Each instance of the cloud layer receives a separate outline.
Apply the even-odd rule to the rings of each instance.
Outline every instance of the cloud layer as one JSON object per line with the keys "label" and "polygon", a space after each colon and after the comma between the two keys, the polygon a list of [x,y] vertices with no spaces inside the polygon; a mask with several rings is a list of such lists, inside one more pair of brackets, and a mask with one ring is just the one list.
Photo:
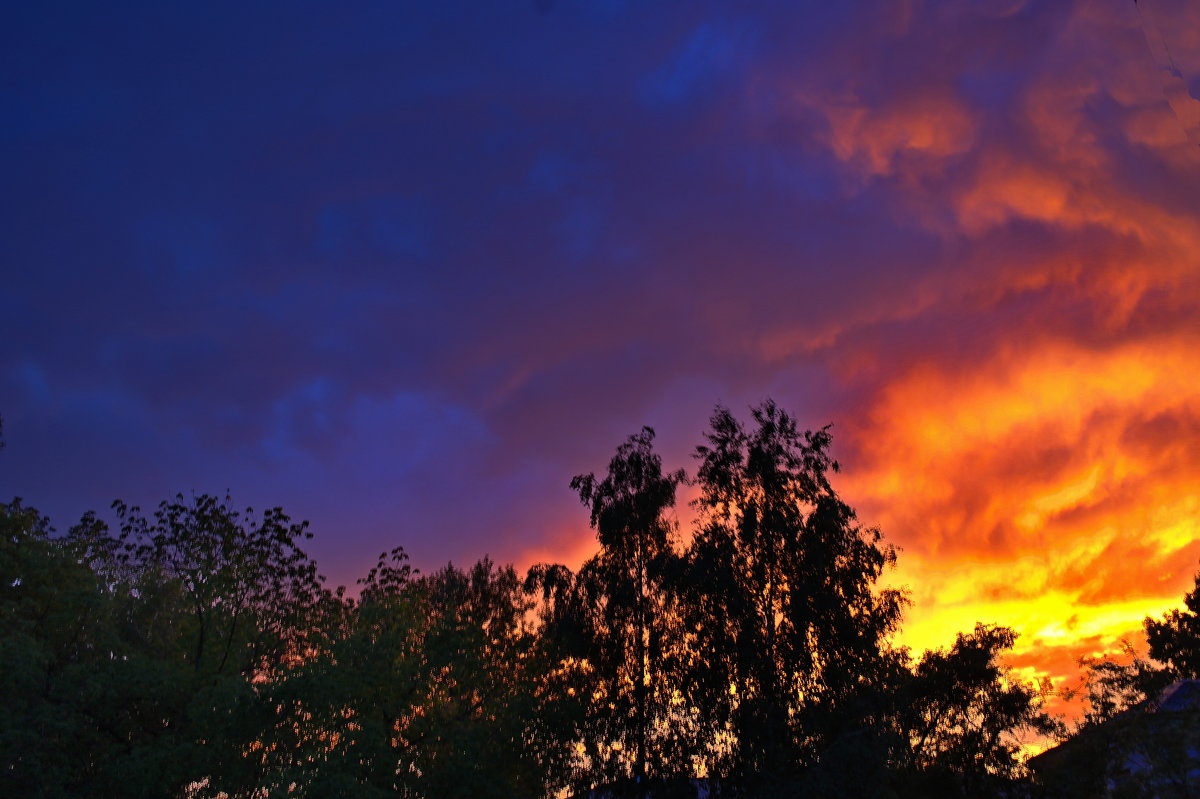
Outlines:
{"label": "cloud layer", "polygon": [[1195,23],[1165,0],[1147,12],[1127,3],[936,2],[695,4],[563,3],[403,9],[351,3],[335,15],[301,3],[284,11],[146,6],[125,18],[29,7],[0,35],[5,87],[0,308],[0,402],[9,448],[0,458],[0,486],[49,512],[59,527],[117,497],[150,504],[176,491],[225,491],[252,505],[279,504],[315,524],[314,553],[334,581],[351,582],[380,551],[402,542],[425,568],[488,554],[503,560],[581,559],[591,546],[585,517],[565,485],[574,473],[602,469],[615,445],[644,423],[657,427],[667,460],[684,466],[716,401],[740,408],[771,395],[813,427],[832,422],[845,497],[904,550],[894,580],[914,590],[906,640],[918,647],[945,644],[977,619],[1012,624],[1023,633],[1018,666],[1066,677],[1073,657],[1102,649],[1181,597],[1197,566],[1200,517],[1200,152],[1189,138],[1191,64],[1165,74],[1146,19],[1174,51],[1186,52]]}

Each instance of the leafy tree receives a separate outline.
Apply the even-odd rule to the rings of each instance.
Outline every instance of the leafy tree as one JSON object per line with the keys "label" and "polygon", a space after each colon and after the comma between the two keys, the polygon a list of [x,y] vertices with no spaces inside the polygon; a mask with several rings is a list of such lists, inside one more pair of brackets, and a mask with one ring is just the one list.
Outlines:
{"label": "leafy tree", "polygon": [[263,687],[281,712],[263,747],[270,793],[285,794],[291,785],[302,795],[356,795],[365,797],[395,795],[411,777],[406,759],[411,743],[405,736],[421,687],[421,652],[425,610],[423,599],[412,589],[415,573],[401,547],[380,555],[378,564],[359,582],[361,589],[359,602],[342,598],[341,621],[328,631],[327,645],[286,674],[284,679]]}
{"label": "leafy tree", "polygon": [[[54,539],[49,520],[17,499],[0,505],[0,701],[5,711],[0,717],[0,795],[39,797],[88,796],[89,771],[99,753],[106,753],[112,745],[88,713],[85,700],[91,670],[109,654],[104,597],[97,580],[85,565],[79,563],[61,539]],[[3,422],[0,418],[0,450],[4,449]]]}
{"label": "leafy tree", "polygon": [[899,622],[904,597],[895,590],[874,591],[875,581],[896,556],[877,531],[857,525],[854,511],[839,498],[827,478],[838,466],[828,455],[829,429],[801,433],[794,418],[769,401],[751,411],[755,427],[746,431],[727,409],[717,408],[705,445],[698,448],[701,524],[688,556],[690,568],[689,628],[694,652],[689,698],[713,724],[707,736],[709,771],[765,779],[785,779],[817,766],[836,741],[873,725],[878,708],[863,697],[877,693],[894,660],[885,642]]}
{"label": "leafy tree", "polygon": [[1151,658],[1163,664],[1175,679],[1200,679],[1200,573],[1198,573],[1192,590],[1184,596],[1184,607],[1166,612],[1159,621],[1147,616],[1144,623]]}
{"label": "leafy tree", "polygon": [[1023,776],[1021,755],[1022,736],[1048,736],[1062,733],[1060,722],[1043,712],[1048,687],[1027,684],[1013,678],[1002,664],[1002,656],[1016,641],[1016,633],[1005,627],[977,624],[973,633],[960,633],[951,649],[927,651],[897,691],[897,722],[901,746],[894,759],[905,784],[920,795],[978,797],[1011,795],[1013,781]]}
{"label": "leafy tree", "polygon": [[547,780],[535,753],[526,746],[535,700],[533,688],[539,663],[532,658],[532,632],[525,620],[531,605],[512,566],[499,568],[486,557],[464,572],[451,565],[422,579],[420,588],[428,598],[430,614],[425,642],[425,658],[432,668],[427,712],[420,717],[423,740],[418,761],[424,794],[433,797],[506,797],[542,795]]}
{"label": "leafy tree", "polygon": [[295,524],[277,507],[255,518],[251,509],[242,514],[225,501],[203,494],[188,502],[181,496],[161,504],[150,519],[137,508],[114,502],[120,526],[115,536],[91,513],[67,537],[82,563],[87,564],[104,585],[117,635],[112,656],[94,678],[90,703],[122,741],[123,753],[99,767],[95,781],[112,796],[176,796],[195,781],[234,796],[251,795],[264,780],[262,758],[252,755],[263,730],[270,727],[273,710],[262,698],[257,686],[276,678],[308,649],[315,610],[329,597],[315,566],[299,546],[310,536],[306,523]]}
{"label": "leafy tree", "polygon": [[611,777],[626,776],[643,785],[649,774],[663,769],[662,732],[669,730],[670,709],[674,688],[669,660],[673,651],[667,577],[677,557],[674,550],[675,524],[671,516],[677,488],[685,479],[683,471],[664,473],[661,459],[653,450],[654,430],[645,427],[619,447],[603,480],[591,474],[576,476],[570,484],[590,511],[590,520],[600,542],[601,551],[581,568],[578,578],[590,612],[586,617],[589,645],[588,657],[594,676],[588,722],[600,732],[606,747],[591,747],[597,773]]}
{"label": "leafy tree", "polygon": [[270,750],[278,777],[272,783],[281,792],[293,785],[307,795],[502,797],[543,794],[546,778],[534,753],[524,744],[534,701],[528,654],[532,642],[524,619],[529,606],[516,572],[485,559],[466,572],[450,566],[424,578],[415,573],[401,548],[383,556],[363,581],[359,602],[347,604],[344,634],[331,640],[330,648],[296,669],[269,691],[284,712],[271,737]]}
{"label": "leafy tree", "polygon": [[1064,696],[1071,700],[1082,689],[1086,712],[1076,729],[1099,726],[1158,695],[1174,678],[1162,665],[1140,655],[1130,641],[1122,641],[1123,657],[1119,659],[1111,655],[1083,659],[1079,662],[1084,671],[1082,688],[1065,692]]}
{"label": "leafy tree", "polygon": [[[792,417],[766,401],[746,427],[720,407],[698,451],[699,519],[691,545],[680,555],[673,507],[684,472],[664,472],[649,427],[619,446],[604,476],[578,475],[571,483],[590,515],[601,549],[575,573],[561,565],[535,565],[525,580],[485,558],[466,571],[451,566],[422,577],[399,548],[383,555],[362,581],[357,599],[327,589],[301,545],[311,534],[276,508],[258,516],[209,495],[163,502],[152,516],[117,502],[118,532],[90,514],[65,537],[54,537],[46,519],[17,501],[0,507],[0,767],[0,795],[33,796],[227,797],[318,796],[498,797],[552,795],[604,783],[632,794],[695,795],[680,773],[706,773],[731,790],[756,795],[900,797],[1013,795],[1020,734],[1055,732],[1037,689],[1012,679],[1000,661],[1016,636],[1008,628],[983,625],[915,661],[889,644],[906,598],[876,583],[896,553],[833,490],[829,430],[801,431]],[[1132,751],[1148,763],[1200,741],[1200,734],[1173,719],[1144,724],[1120,713],[1176,676],[1195,676],[1200,664],[1200,575],[1184,609],[1146,622],[1153,660],[1092,663],[1087,726],[1115,719],[1140,749],[1101,747],[1097,778],[1132,784],[1141,772],[1119,773]]]}
{"label": "leafy tree", "polygon": [[118,565],[175,592],[185,617],[175,628],[174,652],[188,661],[195,671],[219,674],[237,673],[250,678],[267,675],[287,659],[301,654],[310,630],[309,612],[327,593],[314,563],[300,546],[312,537],[307,522],[293,523],[280,507],[269,509],[256,521],[250,508],[243,515],[233,508],[228,497],[223,501],[209,495],[196,496],[189,504],[182,495],[160,505],[150,520],[137,509],[118,502],[113,504],[120,522]]}
{"label": "leafy tree", "polygon": [[88,697],[94,691],[93,674],[108,661],[111,629],[106,623],[106,609],[99,582],[62,541],[51,537],[52,528],[46,518],[17,500],[0,506],[0,699],[6,711],[0,717],[0,791],[2,795],[40,797],[96,795],[88,785],[98,764],[118,751],[120,742],[104,717],[94,712]]}
{"label": "leafy tree", "polygon": [[595,763],[605,763],[604,758],[596,756],[604,747],[588,720],[595,715],[592,699],[597,679],[596,670],[589,658],[593,639],[590,622],[594,609],[581,581],[573,571],[561,564],[534,564],[526,575],[525,592],[536,599],[538,626],[534,642],[534,660],[541,665],[536,677],[534,721],[531,730],[531,744],[550,779],[549,787],[554,791],[586,792],[592,785],[610,778],[596,773]]}

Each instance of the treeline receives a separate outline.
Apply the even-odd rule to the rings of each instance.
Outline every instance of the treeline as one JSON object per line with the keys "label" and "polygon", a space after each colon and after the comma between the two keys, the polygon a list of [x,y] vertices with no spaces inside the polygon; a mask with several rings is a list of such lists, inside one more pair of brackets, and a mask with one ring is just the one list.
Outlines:
{"label": "treeline", "polygon": [[603,475],[581,475],[572,481],[597,533],[599,552],[575,571],[558,564],[535,565],[525,575],[487,560],[422,575],[410,567],[402,548],[383,555],[353,592],[329,589],[302,547],[312,533],[277,509],[258,514],[209,495],[163,502],[152,514],[116,502],[114,529],[90,513],[64,536],[52,535],[47,519],[16,501],[0,508],[0,795],[29,797],[271,797],[275,796],[538,797],[581,793],[602,786],[612,795],[690,796],[704,778],[711,795],[835,797],[1011,796],[1025,778],[1020,741],[1063,732],[1061,724],[1044,712],[1044,691],[1011,678],[1000,659],[1016,638],[1011,630],[983,624],[919,658],[892,643],[907,599],[878,581],[897,555],[876,530],[862,525],[832,487],[829,431],[802,431],[793,417],[767,401],[744,423],[719,407],[696,453],[697,523],[684,541],[673,510],[686,473],[665,471],[648,428],[621,444]]}

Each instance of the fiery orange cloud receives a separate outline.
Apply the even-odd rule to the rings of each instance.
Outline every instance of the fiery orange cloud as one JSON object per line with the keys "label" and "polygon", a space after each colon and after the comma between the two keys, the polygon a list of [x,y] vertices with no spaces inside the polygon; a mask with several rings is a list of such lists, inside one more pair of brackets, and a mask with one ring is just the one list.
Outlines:
{"label": "fiery orange cloud", "polygon": [[975,364],[913,364],[881,388],[863,422],[852,431],[853,463],[843,478],[846,495],[856,498],[864,518],[881,525],[904,550],[895,581],[912,586],[914,601],[903,639],[916,649],[945,644],[947,637],[979,620],[1013,625],[1022,635],[1016,660],[1064,682],[1073,678],[1062,662],[1039,658],[1038,652],[1082,637],[1098,642],[1081,655],[1112,646],[1138,628],[1142,619],[1180,602],[1200,558],[1200,495],[1196,490],[1200,435],[1200,332],[1192,327],[1100,348],[1046,337],[997,344],[994,355]]}
{"label": "fiery orange cloud", "polygon": [[[960,268],[928,272],[884,301],[872,295],[837,320],[769,331],[759,341],[759,356],[775,361],[821,357],[847,388],[847,405],[836,417],[847,455],[841,487],[866,522],[879,525],[903,551],[892,582],[910,586],[914,602],[901,640],[915,649],[945,645],[978,620],[1010,625],[1022,635],[1010,663],[1025,677],[1051,676],[1060,687],[1078,681],[1078,659],[1118,649],[1121,639],[1138,636],[1143,618],[1179,604],[1200,562],[1200,322],[1200,215],[1174,183],[1200,179],[1200,160],[1164,97],[1135,12],[1080,3],[1060,20],[1038,68],[1015,92],[1007,117],[986,117],[954,93],[953,81],[963,70],[951,51],[944,74],[895,88],[883,104],[857,99],[871,89],[849,77],[837,96],[801,89],[793,95],[827,124],[826,148],[843,164],[849,194],[897,177],[895,214],[918,219],[952,253]],[[878,75],[873,39],[836,56],[844,73]],[[935,21],[907,19],[902,29],[916,42],[939,35]]]}
{"label": "fiery orange cloud", "polygon": [[[756,73],[747,90],[756,109],[782,97],[788,123],[806,131],[796,150],[820,149],[833,165],[845,201],[880,205],[898,228],[923,234],[930,263],[913,266],[885,248],[876,263],[850,270],[861,285],[786,315],[740,313],[724,291],[716,312],[697,311],[697,318],[724,334],[715,345],[769,371],[792,368],[827,377],[832,386],[800,414],[812,426],[834,421],[835,453],[846,467],[837,484],[865,524],[876,525],[903,550],[889,583],[909,586],[913,600],[900,641],[918,650],[947,645],[978,621],[1010,625],[1022,635],[1009,663],[1027,680],[1048,675],[1061,687],[1078,682],[1078,658],[1099,656],[1140,633],[1142,619],[1178,605],[1200,564],[1200,217],[1200,158],[1164,95],[1135,8],[1083,3],[1038,9],[1021,2],[961,5],[894,4],[813,59],[821,71],[776,67]],[[584,559],[591,536],[568,524],[556,547]],[[791,129],[772,117],[759,120],[764,143]],[[665,452],[670,463],[688,465],[685,450]],[[992,71],[979,69],[980,52],[992,54]],[[752,322],[730,330],[722,319]]]}

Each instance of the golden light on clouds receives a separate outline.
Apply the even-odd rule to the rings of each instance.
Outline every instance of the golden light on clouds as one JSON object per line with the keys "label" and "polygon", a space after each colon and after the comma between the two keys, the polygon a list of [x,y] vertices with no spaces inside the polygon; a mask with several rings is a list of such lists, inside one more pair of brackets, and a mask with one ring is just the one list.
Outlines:
{"label": "golden light on clouds", "polygon": [[[1013,625],[1022,635],[1018,655],[1084,641],[1079,655],[1112,646],[1139,629],[1142,619],[1179,602],[1200,559],[1200,500],[1195,453],[1200,440],[1200,337],[1179,335],[1146,338],[1099,350],[1053,339],[1003,343],[987,361],[952,368],[917,364],[883,388],[856,436],[857,464],[843,476],[847,494],[857,497],[863,517],[881,525],[904,550],[894,581],[912,586],[914,602],[903,638],[916,649],[945,644],[953,630],[968,629],[978,620]],[[1059,681],[1074,677],[1059,663],[1043,665]]]}
{"label": "golden light on clouds", "polygon": [[[1046,19],[1036,59],[1015,39],[1001,42],[1001,25],[964,8],[906,18],[902,42],[881,34],[836,53],[840,78],[832,90],[815,78],[793,93],[797,103],[823,121],[824,145],[842,166],[848,196],[888,190],[896,218],[917,223],[939,241],[939,264],[888,294],[888,305],[874,292],[828,328],[802,323],[764,338],[763,350],[775,359],[820,353],[846,391],[834,434],[846,469],[838,485],[866,523],[879,526],[902,550],[892,581],[913,591],[902,641],[917,650],[945,645],[979,621],[1009,625],[1022,634],[1011,662],[1026,677],[1051,675],[1060,686],[1078,679],[1077,658],[1119,649],[1120,639],[1139,636],[1143,618],[1179,604],[1200,564],[1200,222],[1193,189],[1200,177],[1200,156],[1165,96],[1135,10],[1081,3]],[[960,89],[988,47],[1010,68],[978,78],[1006,101],[986,109]],[[922,47],[944,60],[910,81],[878,82],[888,58],[919,63]],[[962,48],[943,44],[953,30]]]}
{"label": "golden light on clouds", "polygon": [[[1078,658],[1118,650],[1122,638],[1139,636],[1143,619],[1179,604],[1200,565],[1200,209],[1200,154],[1172,109],[1133,4],[1005,4],[894,4],[857,20],[847,35],[757,67],[748,82],[746,127],[773,167],[820,164],[812,183],[832,201],[797,192],[795,207],[817,219],[845,220],[820,205],[827,200],[863,225],[832,225],[793,242],[794,285],[783,271],[746,297],[724,284],[720,300],[698,313],[717,353],[741,358],[757,397],[803,384],[792,396],[774,395],[812,427],[833,422],[834,453],[845,468],[836,485],[863,521],[903,549],[889,583],[910,587],[912,599],[901,641],[917,650],[946,646],[978,621],[1013,626],[1021,635],[1010,662],[1024,677],[1051,676],[1061,686],[1079,678]],[[757,260],[778,255],[765,249],[734,253],[754,275]],[[685,449],[664,452],[669,463],[690,466]],[[802,375],[791,383],[776,377],[790,368]]]}

